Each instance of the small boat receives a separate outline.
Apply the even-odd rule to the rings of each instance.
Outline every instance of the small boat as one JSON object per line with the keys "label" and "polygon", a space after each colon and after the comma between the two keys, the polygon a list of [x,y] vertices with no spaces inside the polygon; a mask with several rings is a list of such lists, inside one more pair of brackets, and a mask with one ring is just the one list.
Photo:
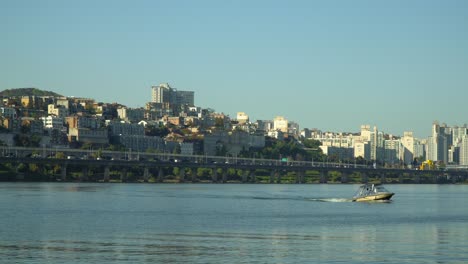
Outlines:
{"label": "small boat", "polygon": [[383,187],[382,185],[378,184],[365,184],[361,186],[360,187],[352,199],[353,202],[372,201],[385,201],[390,200],[394,193],[390,192]]}

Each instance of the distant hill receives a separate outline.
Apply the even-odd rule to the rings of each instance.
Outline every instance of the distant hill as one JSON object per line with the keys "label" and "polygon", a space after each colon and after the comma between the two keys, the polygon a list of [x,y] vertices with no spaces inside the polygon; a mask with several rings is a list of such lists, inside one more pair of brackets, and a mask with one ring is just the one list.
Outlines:
{"label": "distant hill", "polygon": [[7,97],[26,96],[48,96],[63,97],[63,96],[54,92],[41,90],[36,88],[17,88],[15,89],[7,89],[3,91],[0,92],[0,97]]}

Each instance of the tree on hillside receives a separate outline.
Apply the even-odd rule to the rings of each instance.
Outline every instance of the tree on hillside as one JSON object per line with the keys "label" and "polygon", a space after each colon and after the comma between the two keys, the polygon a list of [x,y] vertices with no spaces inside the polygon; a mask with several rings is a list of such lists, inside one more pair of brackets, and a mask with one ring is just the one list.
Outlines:
{"label": "tree on hillside", "polygon": [[170,132],[170,131],[167,127],[163,126],[158,126],[158,127],[151,125],[149,125],[145,127],[145,135],[150,136],[157,136],[163,138],[167,136]]}

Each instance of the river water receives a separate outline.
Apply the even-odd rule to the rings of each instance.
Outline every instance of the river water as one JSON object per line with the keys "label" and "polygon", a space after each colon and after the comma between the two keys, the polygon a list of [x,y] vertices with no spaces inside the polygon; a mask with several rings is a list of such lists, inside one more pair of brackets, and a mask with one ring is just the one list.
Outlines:
{"label": "river water", "polygon": [[468,185],[386,185],[387,189],[396,193],[391,203],[356,203],[349,200],[359,186],[336,184],[312,185],[170,184],[45,183],[0,183],[0,263],[366,263],[468,263]]}

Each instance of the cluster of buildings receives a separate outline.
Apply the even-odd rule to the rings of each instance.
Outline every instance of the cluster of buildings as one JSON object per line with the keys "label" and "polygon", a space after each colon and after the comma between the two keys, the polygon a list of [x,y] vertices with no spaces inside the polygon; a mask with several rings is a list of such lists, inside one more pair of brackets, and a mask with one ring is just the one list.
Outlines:
{"label": "cluster of buildings", "polygon": [[[302,139],[313,139],[321,142],[320,148],[324,154],[337,160],[352,161],[360,158],[390,166],[413,166],[424,160],[431,160],[446,164],[455,164],[468,165],[468,129],[466,125],[462,127],[433,124],[431,137],[424,139],[416,139],[411,132],[404,132],[402,137],[390,135],[368,125],[362,125],[359,133],[346,133],[324,132],[317,129],[300,129],[299,124],[289,121],[284,117],[278,116],[271,120],[250,121],[248,114],[240,111],[235,118],[216,112],[212,109],[195,106],[195,93],[191,91],[182,91],[165,83],[151,87],[151,101],[141,108],[131,108],[115,103],[101,103],[88,98],[45,96],[25,96],[1,98],[0,107],[0,143],[10,146],[19,145],[15,140],[15,135],[22,134],[36,135],[37,142],[32,142],[41,147],[82,147],[87,144],[116,145],[135,151],[149,151],[186,154],[223,155],[238,155],[241,151],[265,148],[266,137],[282,140],[286,138],[293,139],[300,143]],[[148,131],[167,127],[168,133],[157,135]]]}
{"label": "cluster of buildings", "polygon": [[352,160],[360,157],[366,160],[380,162],[387,166],[415,166],[427,160],[430,160],[439,164],[445,164],[468,165],[468,125],[451,127],[444,124],[440,125],[437,121],[432,124],[432,132],[431,136],[425,139],[421,139],[415,138],[412,132],[404,132],[402,137],[386,134],[375,127],[372,128],[368,125],[362,125],[360,133],[336,133],[305,129],[301,131],[302,137],[318,140],[323,144],[320,147],[325,155],[338,157],[341,160]]}
{"label": "cluster of buildings", "polygon": [[[239,119],[233,119],[222,113],[217,113],[212,109],[195,106],[195,96],[193,91],[182,91],[174,88],[166,83],[151,87],[151,101],[141,108],[130,108],[117,103],[103,103],[87,98],[47,96],[16,96],[0,98],[0,144],[8,146],[25,146],[16,139],[18,135],[25,135],[36,140],[28,141],[29,146],[51,148],[82,147],[97,145],[105,146],[116,145],[132,151],[149,151],[171,153],[217,155],[236,155],[245,150],[258,149],[265,147],[265,131],[257,129],[256,125],[250,122],[247,114],[239,113]],[[287,133],[286,122],[276,124],[279,136]],[[163,128],[167,129],[167,133],[157,135],[151,132]],[[271,120],[271,130],[275,128]]]}

